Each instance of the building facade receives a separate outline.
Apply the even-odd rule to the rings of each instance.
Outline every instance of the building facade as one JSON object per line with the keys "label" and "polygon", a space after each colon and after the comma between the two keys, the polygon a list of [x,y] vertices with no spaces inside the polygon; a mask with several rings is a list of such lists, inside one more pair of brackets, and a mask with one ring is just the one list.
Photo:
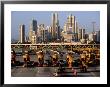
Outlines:
{"label": "building facade", "polygon": [[55,39],[56,41],[59,36],[59,27],[60,29],[59,25],[58,14],[56,13],[52,13],[52,38],[53,42]]}
{"label": "building facade", "polygon": [[20,35],[19,39],[20,44],[21,43],[25,43],[25,25],[20,25],[20,32],[19,30],[20,34],[19,37]]}
{"label": "building facade", "polygon": [[81,39],[85,39],[85,29],[79,29],[78,36],[79,41]]}
{"label": "building facade", "polygon": [[[29,36],[29,40],[32,44],[33,42],[33,37],[36,37],[36,40],[37,40],[37,21],[33,19],[32,20],[30,25]],[[36,42],[37,42],[37,41],[36,41]]]}

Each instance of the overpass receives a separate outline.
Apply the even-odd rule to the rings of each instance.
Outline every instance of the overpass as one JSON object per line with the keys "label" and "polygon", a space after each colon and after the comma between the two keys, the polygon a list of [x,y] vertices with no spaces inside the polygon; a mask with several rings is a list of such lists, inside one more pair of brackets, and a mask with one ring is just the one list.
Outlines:
{"label": "overpass", "polygon": [[49,44],[11,44],[11,48],[21,48],[28,49],[26,48],[39,49],[54,49],[58,48],[64,50],[62,49],[73,50],[81,50],[79,51],[84,50],[100,50],[100,44],[81,44],[67,43],[51,43]]}

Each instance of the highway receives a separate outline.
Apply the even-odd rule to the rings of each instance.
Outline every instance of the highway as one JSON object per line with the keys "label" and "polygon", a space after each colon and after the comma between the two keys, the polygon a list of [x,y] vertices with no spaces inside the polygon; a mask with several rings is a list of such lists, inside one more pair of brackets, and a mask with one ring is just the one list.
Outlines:
{"label": "highway", "polygon": [[[22,67],[15,67],[17,68],[12,68],[11,72],[11,76],[14,77],[54,77],[54,75],[55,71],[59,68],[57,67],[40,67],[28,68],[24,67],[26,68]],[[81,70],[77,67],[73,67],[77,70],[77,77],[99,77],[100,75],[100,68],[98,67],[89,67],[87,70],[87,72],[83,72],[85,73],[79,71]],[[66,73],[65,71],[65,76],[70,77],[74,77],[73,74],[73,72],[70,72],[69,68]]]}
{"label": "highway", "polygon": [[[55,72],[59,70],[57,69],[60,67],[30,67],[16,66],[17,67],[12,67],[11,70],[11,76],[14,77],[55,77]],[[87,72],[81,72],[79,68],[80,67],[73,67],[77,72],[77,77],[100,77],[100,66],[96,66],[98,67],[89,67],[87,68]],[[66,69],[64,74],[65,74],[66,77],[74,77],[73,72],[70,68],[66,67],[65,69]],[[31,59],[31,61],[33,61],[37,62],[38,60],[36,59],[38,59],[36,55],[30,55]],[[16,59],[18,61],[23,62],[23,60],[22,56],[17,56]],[[80,57],[80,56],[76,54],[74,54],[76,60],[77,59]],[[64,59],[65,61],[66,55],[65,53],[62,58],[58,57],[61,59]],[[45,59],[49,59],[49,57],[47,53],[44,58]]]}

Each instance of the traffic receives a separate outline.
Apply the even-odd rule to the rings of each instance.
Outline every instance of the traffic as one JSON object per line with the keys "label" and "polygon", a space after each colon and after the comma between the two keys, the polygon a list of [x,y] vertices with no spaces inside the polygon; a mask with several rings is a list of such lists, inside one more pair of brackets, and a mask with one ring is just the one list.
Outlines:
{"label": "traffic", "polygon": [[[95,51],[91,50],[87,51],[85,50],[78,52],[73,51],[69,50],[71,51],[65,50],[67,51],[51,50],[39,50],[33,51],[36,57],[36,61],[32,61],[30,56],[34,54],[29,53],[31,52],[26,50],[25,49],[24,53],[22,53],[21,57],[23,60],[23,62],[15,60],[17,56],[15,51],[13,50],[12,49],[11,56],[11,66],[14,67],[18,67],[16,66],[23,67],[58,67],[56,71],[53,74],[53,76],[57,77],[62,76],[66,76],[68,75],[64,72],[73,72],[73,76],[77,76],[77,70],[73,67],[77,67],[80,68],[80,72],[84,72],[83,73],[88,71],[88,67],[93,67],[100,66],[100,55],[99,51]],[[79,55],[79,58],[75,58],[75,54]],[[48,56],[47,57],[47,58],[44,57]]]}

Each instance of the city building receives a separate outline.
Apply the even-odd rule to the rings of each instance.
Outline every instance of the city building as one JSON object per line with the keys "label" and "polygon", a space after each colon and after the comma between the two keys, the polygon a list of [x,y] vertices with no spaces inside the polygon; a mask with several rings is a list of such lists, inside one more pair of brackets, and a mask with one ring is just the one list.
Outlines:
{"label": "city building", "polygon": [[95,32],[97,32],[97,42],[100,42],[100,30]]}
{"label": "city building", "polygon": [[59,33],[59,25],[58,14],[56,13],[52,13],[52,39],[53,41],[58,40],[56,39],[60,36],[58,35]]}
{"label": "city building", "polygon": [[75,37],[76,39],[74,40],[78,41],[78,23],[75,19],[75,30],[74,34],[75,32]]}
{"label": "city building", "polygon": [[19,30],[20,33],[19,38],[19,42],[21,43],[25,43],[25,25],[20,25]]}
{"label": "city building", "polygon": [[78,36],[79,41],[81,39],[85,39],[85,29],[79,29]]}
{"label": "city building", "polygon": [[[38,41],[39,43],[43,43],[48,42],[49,38],[48,37],[49,33],[48,32],[49,30],[48,29],[44,27],[44,24],[40,24],[38,27]],[[50,28],[51,28],[51,27],[50,26]]]}
{"label": "city building", "polygon": [[32,44],[36,44],[37,42],[37,37],[38,36],[34,35],[32,37]]}
{"label": "city building", "polygon": [[32,18],[31,24],[32,25],[30,25],[32,30],[36,32],[34,33],[37,34],[37,21],[33,19]]}
{"label": "city building", "polygon": [[61,32],[60,27],[59,25],[56,32],[57,38],[57,40],[60,40],[61,36],[60,34]]}
{"label": "city building", "polygon": [[63,29],[64,32],[67,32],[67,24],[65,22]]}
{"label": "city building", "polygon": [[68,16],[67,19],[66,23],[65,23],[63,28],[65,28],[62,30],[68,34],[70,34],[70,37],[72,34],[72,40],[74,41],[78,41],[78,24],[76,20],[75,21],[75,16],[72,16],[72,14]]}
{"label": "city building", "polygon": [[32,44],[36,44],[37,42],[37,36],[34,30],[32,34],[32,38],[31,42]]}
{"label": "city building", "polygon": [[66,24],[67,24],[67,28],[68,30],[70,26],[72,28],[71,31],[71,32],[75,33],[75,16],[72,16],[72,14],[68,16]]}
{"label": "city building", "polygon": [[89,41],[100,42],[100,31],[95,31],[97,32],[91,33],[89,35]]}
{"label": "city building", "polygon": [[56,13],[52,13],[52,21],[51,26],[46,26],[45,28],[44,24],[39,24],[41,25],[37,26],[37,20],[33,19],[32,20],[30,24],[29,31],[29,36],[25,37],[25,27],[24,25],[20,25],[20,31],[19,42],[22,43],[30,43],[34,44],[39,43],[56,42],[62,42],[60,41],[69,42],[75,42],[73,43],[77,42],[86,43],[87,41],[87,43],[92,41],[97,42],[101,43],[100,42],[100,31],[95,31],[95,22],[91,22],[93,23],[93,32],[92,32],[89,34],[86,33],[84,28],[80,28],[79,30],[78,22],[76,21],[76,17],[71,14],[68,16],[63,27],[63,29],[61,28],[59,24],[58,13],[54,12]]}
{"label": "city building", "polygon": [[[32,20],[30,25],[29,36],[29,40],[32,44],[32,36],[38,35],[37,34],[37,21],[33,19]],[[33,33],[34,31],[35,35],[33,35]]]}
{"label": "city building", "polygon": [[76,42],[77,40],[77,34],[75,33],[73,33],[69,31],[68,32],[62,31],[62,33],[61,34],[64,40],[64,42]]}
{"label": "city building", "polygon": [[52,41],[52,27],[51,26],[47,26],[46,28],[48,32],[48,33],[47,37],[49,43],[50,42]]}
{"label": "city building", "polygon": [[89,36],[89,41],[93,41],[93,33],[90,33]]}
{"label": "city building", "polygon": [[67,42],[71,43],[73,39],[73,34],[71,32],[70,34],[63,31],[62,33],[63,39],[64,37],[64,42]]}

